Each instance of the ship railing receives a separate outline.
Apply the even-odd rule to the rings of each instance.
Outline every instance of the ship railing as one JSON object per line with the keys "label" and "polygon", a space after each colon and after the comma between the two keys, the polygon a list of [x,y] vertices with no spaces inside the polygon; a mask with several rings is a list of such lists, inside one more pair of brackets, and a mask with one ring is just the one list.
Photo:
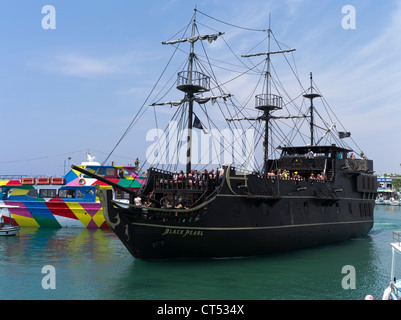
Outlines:
{"label": "ship railing", "polygon": [[393,281],[391,281],[390,286],[391,286],[391,290],[394,294],[396,296],[397,300],[400,300],[401,296],[400,298],[400,291],[398,287],[397,287]]}
{"label": "ship railing", "polygon": [[199,190],[212,190],[221,183],[219,177],[211,177],[208,175],[199,175],[195,178],[191,177],[182,177],[178,176],[176,177],[170,173],[156,173],[154,176],[154,189],[176,189]]}
{"label": "ship railing", "polygon": [[268,106],[275,109],[282,109],[283,105],[283,101],[282,97],[277,95],[271,94],[265,95],[267,94],[260,94],[255,96],[255,106],[258,107],[264,107]]}
{"label": "ship railing", "polygon": [[373,171],[373,164],[371,160],[359,159],[344,159],[345,164],[344,166],[350,170],[353,171],[357,171],[364,172]]}
{"label": "ship railing", "polygon": [[210,77],[204,74],[197,71],[183,71],[178,73],[177,80],[177,88],[182,89],[189,88],[193,87],[198,89],[196,90],[200,92],[205,91],[209,91],[210,89]]}
{"label": "ship railing", "polygon": [[235,176],[254,175],[257,175],[257,172],[248,170],[244,168],[238,167],[231,167],[231,171],[235,173],[232,174]]}
{"label": "ship railing", "polygon": [[319,157],[313,158],[312,162],[310,164],[308,160],[309,159],[306,159],[304,155],[293,155],[291,156],[285,156],[279,159],[277,164],[278,168],[282,169],[293,170],[306,170],[323,171],[326,163],[327,157]]}
{"label": "ship railing", "polygon": [[0,180],[20,180],[24,177],[28,177],[28,175],[0,175]]}

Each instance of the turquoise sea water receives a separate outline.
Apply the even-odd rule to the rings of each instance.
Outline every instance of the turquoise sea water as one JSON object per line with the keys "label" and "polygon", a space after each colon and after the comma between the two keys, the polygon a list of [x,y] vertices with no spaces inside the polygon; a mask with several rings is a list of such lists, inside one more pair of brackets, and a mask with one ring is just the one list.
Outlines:
{"label": "turquoise sea water", "polygon": [[[261,257],[222,259],[176,259],[157,261],[142,261],[134,259],[111,231],[79,229],[58,229],[22,228],[19,236],[11,237],[0,237],[0,299],[79,299],[192,300],[202,299],[209,300],[295,300],[337,299],[363,300],[368,293],[378,298],[388,285],[391,266],[391,247],[392,231],[401,230],[401,207],[376,206],[374,227],[368,236],[333,245]],[[355,268],[355,289],[344,290],[342,286],[342,279],[348,275],[342,273],[342,268],[348,264]],[[55,285],[55,289],[43,289],[42,282]],[[41,269],[46,266],[53,266],[52,272]]]}

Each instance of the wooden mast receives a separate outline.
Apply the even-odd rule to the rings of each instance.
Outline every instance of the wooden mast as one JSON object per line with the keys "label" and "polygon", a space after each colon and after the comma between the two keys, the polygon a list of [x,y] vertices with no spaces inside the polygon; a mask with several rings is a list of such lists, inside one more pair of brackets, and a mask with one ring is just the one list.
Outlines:
{"label": "wooden mast", "polygon": [[255,108],[263,112],[263,116],[258,119],[265,121],[265,130],[263,146],[264,146],[264,156],[263,175],[267,178],[268,170],[268,163],[269,155],[268,151],[269,143],[269,121],[271,118],[271,112],[277,110],[282,109],[282,97],[278,95],[271,94],[269,89],[270,85],[270,55],[272,54],[285,53],[295,51],[295,49],[284,50],[276,51],[270,51],[270,38],[271,34],[270,23],[270,14],[269,17],[268,40],[268,49],[266,53],[261,53],[241,55],[241,57],[251,57],[265,55],[267,68],[265,75],[265,93],[256,95]]}

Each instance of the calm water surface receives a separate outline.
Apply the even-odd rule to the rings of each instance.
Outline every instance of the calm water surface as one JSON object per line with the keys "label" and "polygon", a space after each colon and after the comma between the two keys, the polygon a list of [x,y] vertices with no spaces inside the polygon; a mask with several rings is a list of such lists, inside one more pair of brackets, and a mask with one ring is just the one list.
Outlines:
{"label": "calm water surface", "polygon": [[[236,300],[285,299],[363,299],[368,294],[379,297],[389,282],[391,263],[391,254],[390,243],[392,236],[392,231],[401,230],[401,207],[377,206],[375,212],[375,225],[368,236],[339,244],[262,257],[223,259],[177,259],[157,261],[142,261],[134,259],[111,231],[79,229],[66,229],[22,228],[18,237],[0,237],[0,299],[178,299],[232,299]],[[344,265],[353,265],[356,271],[356,290],[343,290],[341,283],[343,278],[342,269]],[[42,279],[48,274],[42,274],[42,268],[47,265],[53,266],[56,274],[55,281],[56,289],[42,289]]]}

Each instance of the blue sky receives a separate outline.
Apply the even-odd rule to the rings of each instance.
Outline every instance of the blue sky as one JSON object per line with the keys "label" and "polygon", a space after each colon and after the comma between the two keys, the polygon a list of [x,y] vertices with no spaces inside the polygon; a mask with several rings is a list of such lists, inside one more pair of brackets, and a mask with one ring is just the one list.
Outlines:
{"label": "blue sky", "polygon": [[[200,11],[236,25],[266,30],[269,12],[272,16],[272,29],[281,42],[298,50],[295,55],[299,74],[304,76],[304,86],[308,86],[309,71],[313,71],[315,81],[329,103],[359,146],[374,161],[377,173],[391,172],[400,173],[401,161],[399,99],[401,84],[401,1],[347,0],[253,0],[247,1],[231,0],[197,1],[189,0],[139,1],[16,0],[3,2],[0,11],[0,79],[1,141],[0,174],[34,174],[58,175],[64,173],[64,164],[79,163],[85,160],[84,150],[88,149],[101,162],[113,148],[142,104],[172,52],[172,47],[162,46],[161,42],[169,39],[190,21],[195,4]],[[136,157],[142,158],[149,143],[143,140],[144,126],[140,125],[138,131],[132,130],[110,158],[118,164],[132,163]],[[42,8],[46,5],[53,5],[56,10],[56,30],[42,29]],[[356,30],[342,29],[342,7],[351,4],[356,10]],[[241,31],[219,24],[219,30],[225,32],[225,37],[240,46]]]}

